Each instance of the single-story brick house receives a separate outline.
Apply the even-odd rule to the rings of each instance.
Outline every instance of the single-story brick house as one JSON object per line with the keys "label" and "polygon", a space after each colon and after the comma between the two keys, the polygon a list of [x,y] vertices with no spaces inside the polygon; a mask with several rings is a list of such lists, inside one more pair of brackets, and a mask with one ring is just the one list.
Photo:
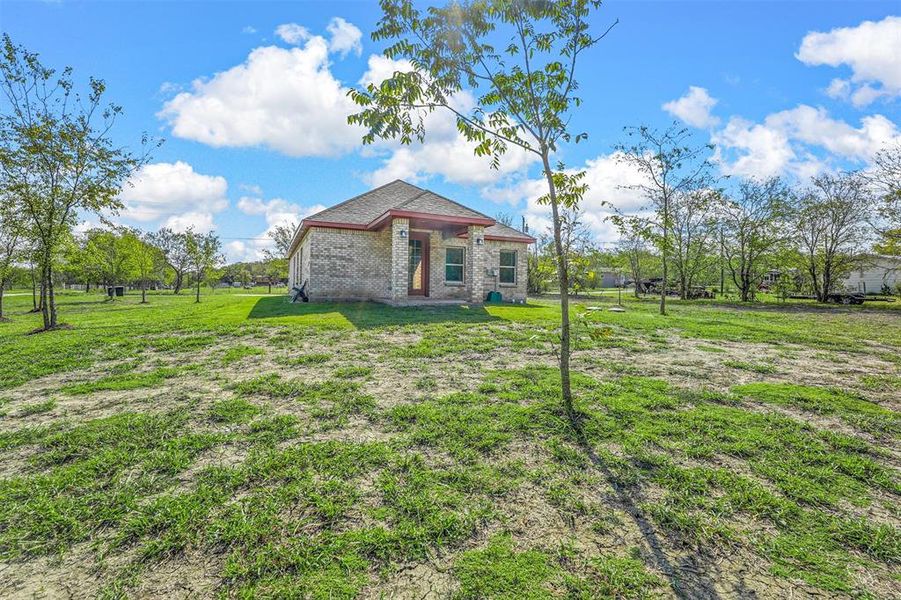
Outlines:
{"label": "single-story brick house", "polygon": [[534,238],[447,198],[397,179],[304,219],[295,232],[289,251],[289,288],[306,285],[305,290],[311,300],[374,300],[397,304],[439,301],[483,302],[490,291],[500,291],[504,301],[525,301],[527,286],[527,251]]}

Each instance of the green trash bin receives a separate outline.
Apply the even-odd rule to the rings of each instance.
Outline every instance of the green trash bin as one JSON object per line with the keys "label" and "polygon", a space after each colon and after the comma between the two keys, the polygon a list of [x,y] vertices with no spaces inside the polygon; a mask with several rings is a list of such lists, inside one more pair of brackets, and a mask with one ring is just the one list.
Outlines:
{"label": "green trash bin", "polygon": [[492,291],[487,294],[486,301],[490,303],[498,303],[502,302],[502,296],[500,292],[496,291]]}

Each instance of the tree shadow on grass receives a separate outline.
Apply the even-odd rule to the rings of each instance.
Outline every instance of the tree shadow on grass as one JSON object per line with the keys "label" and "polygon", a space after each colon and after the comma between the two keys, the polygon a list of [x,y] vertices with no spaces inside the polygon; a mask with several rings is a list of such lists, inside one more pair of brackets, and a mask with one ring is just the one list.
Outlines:
{"label": "tree shadow on grass", "polygon": [[331,325],[339,327],[350,325],[358,330],[417,324],[458,323],[482,323],[504,320],[489,313],[484,306],[474,305],[427,305],[407,307],[395,307],[373,302],[355,302],[291,303],[286,296],[260,298],[254,305],[248,315],[248,319],[270,319],[290,317],[313,317],[304,321],[312,325]]}
{"label": "tree shadow on grass", "polygon": [[[585,434],[580,423],[573,423],[579,443],[595,468],[602,473],[613,491],[614,497],[611,499],[616,507],[626,512],[638,528],[645,543],[650,564],[665,576],[670,587],[677,598],[689,600],[719,600],[720,596],[711,575],[715,575],[718,570],[713,558],[705,556],[701,553],[695,552],[679,557],[671,557],[667,552],[667,547],[680,547],[681,541],[670,537],[662,538],[641,506],[644,502],[641,490],[636,486],[629,486],[621,484],[602,458],[598,456]],[[735,582],[735,591],[741,598],[756,598],[756,593],[746,587],[743,579]]]}

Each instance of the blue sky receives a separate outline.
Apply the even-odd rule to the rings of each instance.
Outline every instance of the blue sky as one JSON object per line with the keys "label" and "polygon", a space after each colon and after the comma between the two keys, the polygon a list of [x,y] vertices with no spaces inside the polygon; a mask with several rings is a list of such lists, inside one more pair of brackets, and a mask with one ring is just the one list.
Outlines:
{"label": "blue sky", "polygon": [[[0,3],[0,28],[55,67],[72,66],[82,82],[90,74],[107,80],[110,99],[124,106],[125,115],[113,132],[120,143],[136,145],[143,130],[166,139],[148,167],[123,194],[128,207],[120,220],[148,229],[163,225],[217,229],[231,259],[253,258],[265,244],[266,229],[350,197],[386,180],[401,177],[447,195],[492,215],[500,211],[527,217],[535,230],[546,226],[545,210],[533,202],[541,189],[536,164],[514,155],[495,173],[457,137],[449,121],[436,116],[428,143],[406,150],[390,144],[363,149],[356,132],[343,123],[349,110],[346,89],[392,68],[377,58],[383,48],[369,37],[380,15],[375,1],[289,2],[5,2]],[[695,128],[697,141],[717,143],[719,167],[726,174],[756,176],[779,175],[802,180],[815,173],[840,168],[865,168],[871,155],[885,144],[901,141],[901,17],[900,2],[651,1],[609,1],[594,17],[598,32],[618,18],[621,22],[581,63],[583,107],[573,120],[575,130],[589,132],[588,143],[562,148],[558,157],[574,168],[587,168],[591,191],[584,204],[586,218],[601,242],[613,240],[604,200],[628,210],[641,205],[634,193],[621,187],[636,180],[611,154],[624,125],[647,124],[663,128],[676,118]]]}

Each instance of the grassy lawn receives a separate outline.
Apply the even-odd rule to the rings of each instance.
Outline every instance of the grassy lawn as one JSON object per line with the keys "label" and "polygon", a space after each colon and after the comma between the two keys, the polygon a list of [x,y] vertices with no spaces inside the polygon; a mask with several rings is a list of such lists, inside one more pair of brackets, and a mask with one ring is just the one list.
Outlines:
{"label": "grassy lawn", "polygon": [[559,307],[551,298],[520,306],[394,308],[373,304],[296,304],[263,291],[218,291],[195,304],[191,296],[152,295],[146,306],[134,295],[108,303],[98,296],[71,293],[60,298],[61,320],[73,328],[29,336],[39,323],[25,294],[6,298],[12,322],[0,324],[0,597],[363,597],[548,598],[746,597],[896,597],[901,586],[901,305],[820,308],[807,303],[671,303],[671,315],[660,318],[653,301],[626,300],[626,313],[607,312],[615,294],[575,302],[574,383],[582,430],[573,431],[559,409],[554,347]]}

